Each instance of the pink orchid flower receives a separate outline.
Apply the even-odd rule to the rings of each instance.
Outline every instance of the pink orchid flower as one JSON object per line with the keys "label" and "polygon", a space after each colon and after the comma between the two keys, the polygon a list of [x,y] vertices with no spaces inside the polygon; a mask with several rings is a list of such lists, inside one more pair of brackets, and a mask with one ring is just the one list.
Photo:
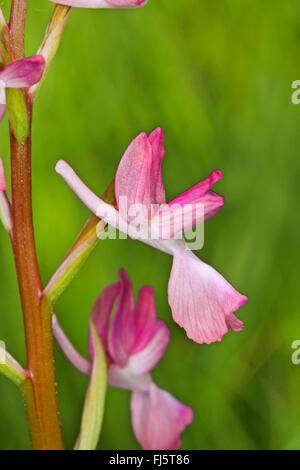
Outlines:
{"label": "pink orchid flower", "polygon": [[[153,291],[151,287],[145,286],[140,290],[138,303],[135,308],[133,289],[130,279],[123,269],[119,273],[120,281],[107,287],[101,292],[92,309],[91,319],[99,335],[108,359],[108,381],[111,386],[132,390],[131,405],[132,426],[137,439],[144,449],[151,450],[175,450],[181,445],[180,435],[183,431],[193,420],[193,412],[191,408],[182,404],[169,393],[157,387],[151,377],[150,372],[157,364],[164,354],[170,339],[170,333],[165,323],[157,318]],[[89,375],[92,365],[76,351],[68,340],[54,316],[53,327],[54,335],[68,358],[82,373]],[[89,349],[91,360],[94,356],[92,338],[90,333]],[[114,302],[118,298],[114,314],[111,320]]]}
{"label": "pink orchid flower", "polygon": [[[146,4],[148,0],[59,0],[59,4],[66,5],[74,7],[89,8],[133,8],[140,7]],[[57,0],[49,0],[56,3],[58,3]]]}
{"label": "pink orchid flower", "polygon": [[6,66],[0,73],[0,121],[3,117],[6,110],[6,97],[5,88],[26,88],[31,86],[40,81],[43,74],[45,63],[44,57],[40,55],[36,55],[31,57],[17,60]]}
{"label": "pink orchid flower", "polygon": [[[208,343],[219,341],[228,330],[240,331],[244,324],[234,315],[235,311],[247,301],[247,297],[237,292],[218,272],[195,256],[183,239],[176,239],[178,232],[185,231],[215,214],[223,207],[224,199],[209,188],[222,177],[221,171],[216,170],[208,177],[166,204],[166,200],[161,167],[165,152],[163,131],[158,127],[148,136],[143,132],[132,141],[121,160],[115,177],[115,190],[118,210],[103,201],[90,190],[66,162],[60,160],[56,166],[56,170],[84,203],[99,217],[114,227],[156,248],[173,256],[173,264],[168,289],[168,297],[174,320],[186,330],[188,337],[199,343]],[[141,222],[139,236],[131,223],[130,208],[140,204],[147,209]],[[183,209],[187,209],[188,218],[178,225],[177,220]],[[170,234],[166,237],[161,235],[161,231]],[[200,204],[203,210],[198,213],[197,208]],[[123,204],[124,198],[127,202],[128,208]],[[157,208],[153,212],[153,205]]]}

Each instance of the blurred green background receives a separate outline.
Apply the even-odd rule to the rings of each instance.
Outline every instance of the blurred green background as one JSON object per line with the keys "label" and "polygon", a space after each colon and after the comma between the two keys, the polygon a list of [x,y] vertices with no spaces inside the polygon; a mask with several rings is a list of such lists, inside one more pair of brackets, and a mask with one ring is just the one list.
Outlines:
{"label": "blurred green background", "polygon": [[[219,167],[224,171],[224,179],[216,184],[216,191],[226,196],[225,208],[205,225],[205,244],[198,256],[220,271],[238,289],[249,296],[248,304],[237,313],[246,324],[243,332],[227,334],[221,343],[210,345],[195,345],[172,320],[167,300],[167,287],[171,258],[145,245],[129,240],[100,242],[84,267],[57,304],[56,312],[67,333],[83,354],[87,353],[87,319],[96,296],[103,287],[116,280],[118,268],[124,267],[133,279],[135,290],[146,284],[154,285],[159,315],[171,328],[172,340],[165,356],[153,373],[156,382],[195,410],[194,422],[183,435],[183,449],[300,449],[300,367],[291,363],[292,341],[300,339],[299,294],[299,247],[300,107],[291,103],[291,83],[300,78],[300,6],[298,0],[149,0],[148,6],[139,10],[72,10],[59,52],[38,96],[34,114],[33,141],[33,183],[36,238],[43,282],[47,282],[87,218],[89,212],[53,170],[58,157],[66,158],[93,190],[101,194],[112,180],[120,158],[131,139],[142,130],[150,131],[159,124],[165,131],[167,153],[164,164],[164,175],[168,198],[172,198]],[[23,325],[9,238],[0,226],[0,294],[1,302],[0,339],[6,341],[8,350],[24,365],[25,355]],[[76,441],[87,380],[75,371],[56,347],[59,400],[66,444],[70,449]],[[22,401],[17,389],[0,375],[0,449],[30,448]],[[100,447],[106,449],[138,449],[130,424],[129,392],[110,388]],[[30,0],[27,34],[27,56],[38,50],[53,5],[45,0]],[[0,150],[9,176],[9,148],[6,118],[0,126]],[[2,0],[0,4],[7,13],[10,2]]]}

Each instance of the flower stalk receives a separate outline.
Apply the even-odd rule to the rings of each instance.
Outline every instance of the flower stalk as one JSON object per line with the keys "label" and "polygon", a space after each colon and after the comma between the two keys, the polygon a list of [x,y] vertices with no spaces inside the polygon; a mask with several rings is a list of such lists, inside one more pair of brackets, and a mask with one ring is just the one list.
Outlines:
{"label": "flower stalk", "polygon": [[[27,103],[26,116],[22,113],[17,116],[17,124],[20,129],[24,125],[24,121],[28,120],[28,134],[20,136],[15,134],[15,128],[10,121],[11,162],[12,176],[12,241],[20,294],[25,328],[27,356],[27,378],[22,386],[33,449],[63,449],[63,443],[58,410],[55,375],[51,321],[52,308],[50,304],[42,295],[42,288],[37,259],[34,236],[32,209],[31,176],[31,138],[30,133],[32,109],[30,103],[26,98],[25,92],[20,91]],[[24,57],[24,33],[27,5],[27,0],[13,0],[12,5],[10,25],[12,60]]]}

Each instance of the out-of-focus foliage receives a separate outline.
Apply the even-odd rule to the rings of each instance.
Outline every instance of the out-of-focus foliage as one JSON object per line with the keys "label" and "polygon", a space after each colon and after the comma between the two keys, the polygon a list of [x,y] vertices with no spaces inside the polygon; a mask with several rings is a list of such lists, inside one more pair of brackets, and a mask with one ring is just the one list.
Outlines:
{"label": "out-of-focus foliage", "polygon": [[[300,367],[291,363],[291,343],[300,337],[299,280],[299,247],[300,107],[291,104],[291,82],[300,78],[300,7],[298,1],[232,0],[151,0],[145,8],[137,10],[75,10],[71,12],[61,48],[39,93],[34,114],[33,145],[33,185],[36,237],[43,281],[47,282],[88,216],[88,211],[55,173],[54,166],[58,158],[64,157],[96,192],[101,194],[112,180],[121,155],[132,138],[139,132],[161,125],[165,130],[167,155],[163,166],[168,198],[173,197],[217,168],[223,169],[224,179],[214,188],[226,197],[226,207],[205,225],[205,245],[198,255],[222,272],[235,287],[249,296],[249,302],[237,315],[246,322],[244,332],[227,334],[221,343],[210,345],[194,345],[172,320],[167,301],[167,283],[172,258],[137,242],[128,240],[100,242],[96,250],[56,306],[56,313],[65,329],[83,354],[87,351],[88,316],[98,292],[106,285],[116,280],[118,267],[125,267],[133,280],[136,291],[144,284],[154,285],[159,315],[171,327],[172,339],[166,355],[153,374],[157,382],[195,410],[195,420],[183,435],[183,447],[189,449],[215,449],[300,448]],[[25,364],[25,350],[21,314],[11,251],[7,234],[0,230],[0,314],[0,339],[6,341],[8,350],[21,362]],[[76,372],[56,347],[59,399],[66,443],[70,448],[77,438],[87,379]],[[0,449],[29,448],[24,409],[18,391],[4,378],[0,377]],[[102,448],[114,449],[138,448],[130,426],[129,392],[109,388],[101,442]],[[27,30],[27,54],[32,55],[39,46],[52,6],[45,0],[31,0]],[[10,164],[6,120],[0,125],[0,151],[7,169]],[[1,0],[1,6],[7,11],[10,2]]]}

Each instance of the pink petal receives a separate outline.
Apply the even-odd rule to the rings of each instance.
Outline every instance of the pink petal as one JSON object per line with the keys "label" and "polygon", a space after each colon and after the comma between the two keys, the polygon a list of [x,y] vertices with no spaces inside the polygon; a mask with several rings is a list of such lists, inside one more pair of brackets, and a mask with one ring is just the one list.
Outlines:
{"label": "pink petal", "polygon": [[212,191],[208,191],[206,194],[194,201],[183,205],[179,204],[168,205],[168,204],[161,205],[159,211],[151,218],[151,226],[158,239],[163,240],[167,240],[175,237],[176,234],[185,232],[195,226],[203,222],[217,213],[224,205],[224,198],[220,196]]}
{"label": "pink petal", "polygon": [[164,355],[170,340],[170,333],[168,328],[164,322],[160,320],[156,320],[155,329],[153,333],[151,338],[143,348],[136,353],[131,353],[127,365],[128,369],[136,376],[141,376],[147,374],[154,368]]}
{"label": "pink petal", "polygon": [[149,141],[152,147],[152,154],[151,177],[151,196],[153,204],[164,204],[166,201],[165,190],[163,182],[162,171],[162,161],[164,157],[165,153],[164,142],[164,136],[162,128],[156,128],[149,136]]}
{"label": "pink petal", "polygon": [[142,350],[149,342],[152,338],[154,333],[157,319],[157,315],[153,288],[149,286],[144,286],[140,290],[138,303],[135,312],[135,343],[133,348],[131,352],[136,353]]}
{"label": "pink petal", "polygon": [[209,177],[198,183],[168,203],[171,207],[174,204],[178,204],[182,205],[191,203],[197,200],[206,194],[207,192],[214,183],[223,177],[222,172],[218,170],[213,171]]}
{"label": "pink petal", "polygon": [[152,382],[148,391],[134,391],[132,395],[131,402],[132,425],[137,440],[145,450],[175,450],[181,445],[181,434],[184,430],[193,420],[193,412],[191,408],[184,405],[176,399],[168,392],[160,389]]}
{"label": "pink petal", "polygon": [[121,160],[116,174],[115,183],[115,191],[119,209],[121,215],[127,220],[127,209],[123,208],[123,204],[120,198],[126,199],[127,208],[129,209],[131,205],[139,204],[143,204],[146,208],[150,207],[151,201],[151,176],[152,154],[152,149],[147,136],[146,133],[142,132],[130,144]]}
{"label": "pink petal", "polygon": [[17,60],[11,63],[3,69],[0,73],[0,81],[4,81],[6,88],[23,88],[28,87],[38,82],[41,78],[43,74],[45,63],[45,59],[40,55],[36,55],[31,57]]}
{"label": "pink petal", "polygon": [[59,160],[56,165],[55,169],[57,173],[61,175],[65,181],[74,192],[89,209],[96,215],[104,220],[108,223],[117,228],[116,222],[118,219],[118,212],[111,205],[106,203],[100,198],[93,193],[83,182],[75,172],[70,166],[69,164],[62,160]]}
{"label": "pink petal", "polygon": [[111,322],[108,340],[108,349],[111,357],[116,364],[123,366],[126,364],[131,350],[134,344],[135,336],[134,311],[134,298],[132,285],[129,277],[124,270],[119,270],[120,282],[120,293],[117,304],[115,313]]}
{"label": "pink petal", "polygon": [[[96,329],[105,350],[107,349],[107,333],[109,322],[109,318],[111,314],[114,303],[117,297],[120,293],[120,283],[118,282],[108,286],[103,289],[95,302],[91,313],[90,318]],[[90,330],[89,341],[89,350],[90,356],[93,360],[94,354],[94,349],[92,339],[91,331]]]}
{"label": "pink petal", "polygon": [[[75,7],[90,8],[131,8],[138,7],[142,6],[146,4],[148,0],[60,0],[59,3],[63,5],[67,5]],[[57,0],[49,0],[55,3],[57,3]]]}
{"label": "pink petal", "polygon": [[5,176],[3,163],[1,157],[0,158],[0,191],[6,191],[6,186],[7,188]]}
{"label": "pink petal", "polygon": [[92,367],[92,363],[82,356],[75,348],[69,339],[64,332],[59,323],[55,314],[52,314],[52,327],[54,336],[65,355],[72,365],[85,375],[89,376],[91,372]]}
{"label": "pink petal", "polygon": [[[128,225],[127,220],[123,217],[120,214],[113,206],[105,202],[91,191],[83,182],[71,167],[65,161],[61,160],[56,163],[55,171],[62,176],[65,181],[86,206],[96,215],[107,223],[133,238],[137,238],[136,233],[136,229],[134,225]],[[144,235],[141,235],[140,239],[147,236],[147,228],[146,226]],[[151,239],[148,243],[151,244]]]}
{"label": "pink petal", "polygon": [[229,328],[238,331],[242,329],[243,325],[241,321],[237,319],[233,313],[248,300],[247,298],[236,291],[219,273],[196,257],[191,251],[184,251],[180,247],[174,257],[172,270],[168,288],[169,302],[172,312],[174,320],[182,327],[186,330],[188,337],[199,343],[208,343],[220,341]]}

